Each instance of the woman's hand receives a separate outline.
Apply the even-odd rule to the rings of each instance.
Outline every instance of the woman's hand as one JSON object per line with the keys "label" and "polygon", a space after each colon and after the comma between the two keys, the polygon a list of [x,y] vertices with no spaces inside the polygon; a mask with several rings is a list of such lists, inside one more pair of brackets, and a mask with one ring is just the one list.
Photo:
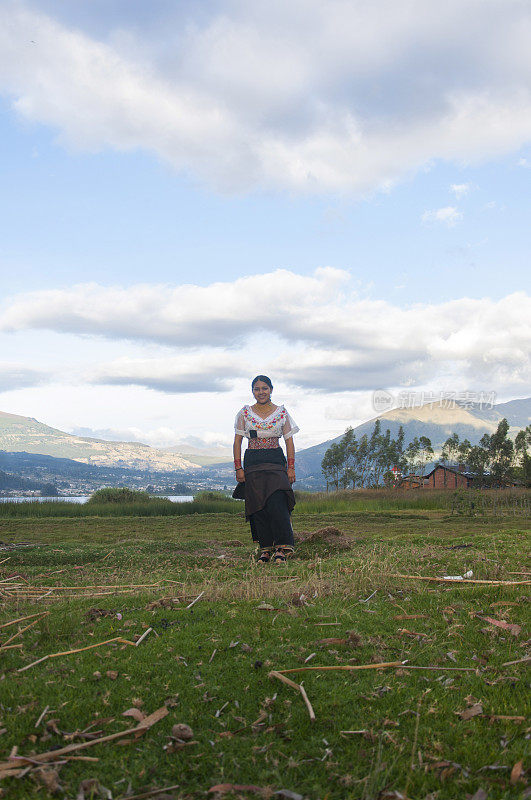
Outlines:
{"label": "woman's hand", "polygon": [[238,483],[245,482],[245,474],[243,468],[240,468],[236,470],[236,479]]}
{"label": "woman's hand", "polygon": [[293,484],[296,480],[295,470],[294,467],[288,467],[287,473],[290,484]]}

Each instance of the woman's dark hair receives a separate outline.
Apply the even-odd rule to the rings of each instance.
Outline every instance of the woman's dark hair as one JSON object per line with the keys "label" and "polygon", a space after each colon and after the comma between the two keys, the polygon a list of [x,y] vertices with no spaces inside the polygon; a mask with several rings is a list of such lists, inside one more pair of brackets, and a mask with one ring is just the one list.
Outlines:
{"label": "woman's dark hair", "polygon": [[258,375],[253,379],[252,383],[251,388],[254,389],[255,384],[259,381],[266,383],[269,387],[272,392],[273,388],[273,385],[269,377],[268,377],[264,375]]}

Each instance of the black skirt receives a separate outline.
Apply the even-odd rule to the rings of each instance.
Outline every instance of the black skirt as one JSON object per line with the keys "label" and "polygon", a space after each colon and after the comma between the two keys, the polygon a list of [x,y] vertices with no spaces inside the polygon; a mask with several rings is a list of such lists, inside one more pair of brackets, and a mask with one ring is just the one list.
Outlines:
{"label": "black skirt", "polygon": [[288,510],[290,514],[295,505],[295,497],[287,475],[286,460],[283,450],[279,447],[274,449],[246,449],[244,457],[244,470],[246,474],[246,481],[238,484],[233,493],[234,498],[245,500],[246,520],[250,519],[252,514],[263,509],[269,497],[277,490],[282,490],[286,496]]}

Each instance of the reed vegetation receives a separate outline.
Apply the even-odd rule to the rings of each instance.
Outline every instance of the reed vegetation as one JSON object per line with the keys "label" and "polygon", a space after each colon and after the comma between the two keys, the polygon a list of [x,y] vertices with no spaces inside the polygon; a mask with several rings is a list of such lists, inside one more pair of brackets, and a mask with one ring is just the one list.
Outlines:
{"label": "reed vegetation", "polygon": [[[296,492],[295,516],[302,514],[327,514],[401,512],[437,511],[466,516],[514,514],[527,514],[531,508],[531,491],[527,489],[513,489],[451,490],[421,490],[400,491],[393,489],[346,490],[333,492]],[[0,518],[63,517],[137,517],[182,516],[198,514],[244,514],[243,501],[233,499],[222,492],[204,491],[197,494],[192,502],[176,503],[164,498],[150,496],[146,493],[124,489],[103,489],[93,495],[86,504],[63,502],[59,500],[0,503]]]}

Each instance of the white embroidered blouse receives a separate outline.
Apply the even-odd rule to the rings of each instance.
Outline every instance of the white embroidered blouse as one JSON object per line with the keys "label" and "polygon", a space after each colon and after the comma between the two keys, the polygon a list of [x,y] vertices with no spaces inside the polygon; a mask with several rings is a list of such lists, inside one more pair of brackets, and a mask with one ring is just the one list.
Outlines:
{"label": "white embroidered blouse", "polygon": [[299,429],[295,422],[283,405],[278,406],[269,416],[263,419],[254,413],[249,405],[245,405],[238,413],[235,422],[235,433],[250,439],[249,430],[257,430],[257,438],[280,438],[282,435],[286,441],[299,431]]}

